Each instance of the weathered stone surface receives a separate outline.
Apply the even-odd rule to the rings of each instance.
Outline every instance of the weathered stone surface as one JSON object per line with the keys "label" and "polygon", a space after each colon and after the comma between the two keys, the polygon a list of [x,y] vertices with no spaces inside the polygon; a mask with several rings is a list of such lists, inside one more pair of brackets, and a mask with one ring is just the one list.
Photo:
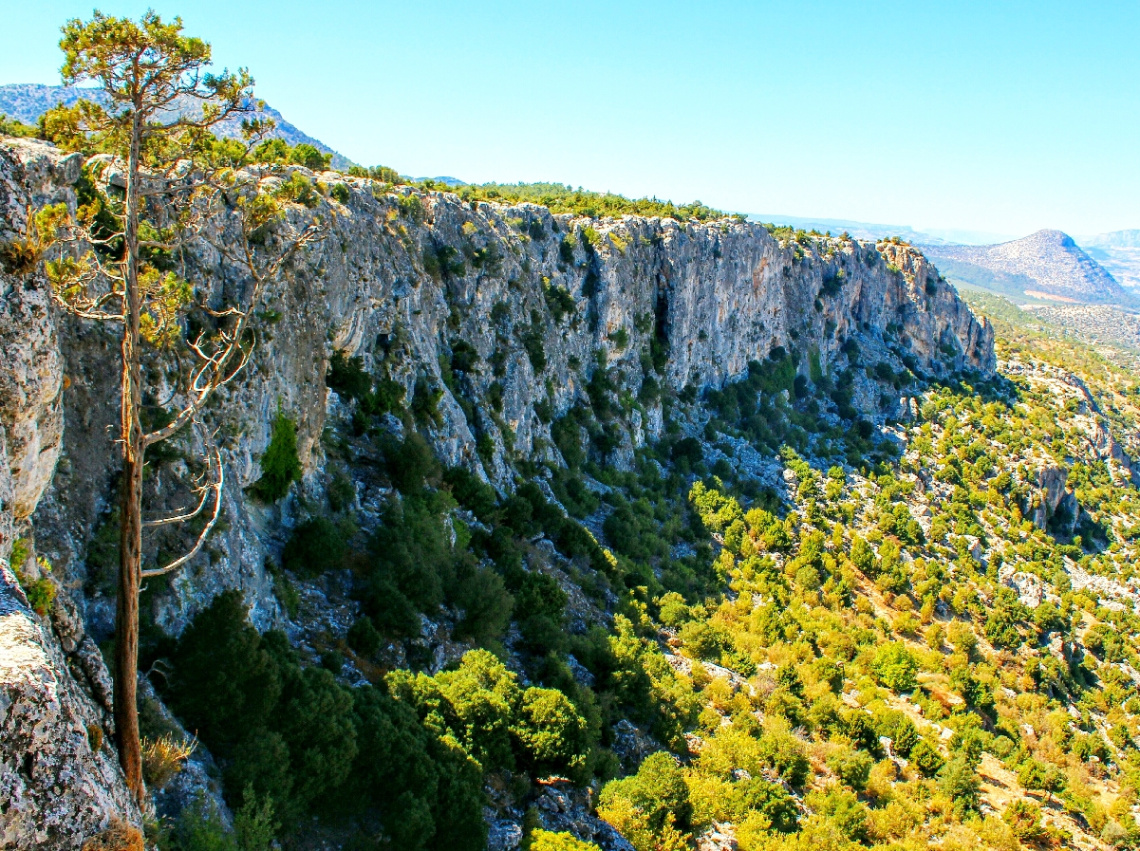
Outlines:
{"label": "weathered stone surface", "polygon": [[116,816],[138,823],[141,818],[131,802],[99,711],[73,680],[58,644],[29,608],[12,572],[4,565],[0,566],[0,848],[78,849],[85,838],[105,829]]}
{"label": "weathered stone surface", "polygon": [[[16,275],[0,270],[0,347],[4,362],[0,375],[0,424],[6,432],[8,457],[14,489],[12,511],[17,519],[28,518],[52,477],[61,446],[63,422],[60,396],[63,380],[62,360],[51,315],[51,299],[47,283],[41,274]],[[0,244],[26,237],[28,207],[70,197],[68,186],[78,178],[78,157],[61,158],[48,147],[20,143],[14,150],[0,146]]]}

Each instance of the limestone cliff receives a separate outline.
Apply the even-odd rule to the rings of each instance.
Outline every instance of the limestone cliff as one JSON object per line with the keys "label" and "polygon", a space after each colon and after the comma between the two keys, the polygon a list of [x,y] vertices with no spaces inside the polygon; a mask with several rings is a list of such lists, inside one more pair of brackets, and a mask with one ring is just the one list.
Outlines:
{"label": "limestone cliff", "polygon": [[[763,226],[731,219],[704,223],[633,217],[598,220],[551,214],[545,207],[466,203],[453,194],[390,187],[333,173],[314,175],[292,166],[250,172],[270,188],[298,170],[322,191],[315,209],[293,208],[291,217],[320,215],[330,222],[328,238],[296,260],[285,282],[263,300],[257,353],[240,382],[228,389],[211,416],[222,431],[228,482],[223,525],[201,557],[152,601],[156,623],[173,633],[221,588],[242,588],[260,625],[283,622],[264,564],[276,554],[296,510],[293,501],[267,508],[247,498],[243,488],[255,482],[277,410],[295,419],[304,471],[300,495],[321,496],[333,475],[322,438],[343,409],[324,381],[334,351],[361,357],[365,369],[398,382],[407,399],[438,392],[438,417],[423,428],[445,463],[467,466],[502,490],[513,488],[522,459],[561,463],[550,424],[580,401],[595,370],[606,368],[619,415],[607,463],[629,464],[634,448],[662,434],[665,414],[659,394],[640,392],[651,378],[670,394],[728,383],[778,348],[797,353],[804,378],[820,379],[845,369],[855,348],[923,377],[994,368],[993,330],[978,321],[923,255],[906,245],[769,233]],[[81,615],[77,635],[107,636],[114,607],[99,589],[89,542],[113,503],[116,345],[107,330],[53,316],[39,277],[2,277],[4,363],[0,367],[0,412],[9,458],[0,546],[10,549],[14,526],[32,517],[36,545],[53,563],[65,594]],[[55,196],[71,202],[81,163],[39,142],[0,140],[0,237],[22,232],[25,205]],[[203,241],[183,258],[185,275],[213,298],[242,286],[240,274]],[[858,372],[856,402],[871,420],[902,412],[869,377]],[[362,515],[377,518],[378,495],[363,475],[352,482]],[[18,639],[58,663],[50,636],[28,633]],[[460,349],[475,366],[454,373],[449,366]],[[159,477],[155,496],[176,500],[175,488]],[[107,801],[118,801],[114,772],[105,774]],[[58,633],[71,608],[61,602],[55,619]],[[62,453],[59,391],[64,383]],[[2,686],[13,695],[19,670]],[[57,664],[60,682],[72,676]]]}
{"label": "limestone cliff", "polygon": [[[36,579],[48,568],[35,562],[30,520],[55,471],[61,448],[63,366],[45,279],[38,275],[20,276],[0,272],[0,519],[0,848],[72,849],[121,818],[138,823],[140,814],[130,801],[110,739],[110,680],[98,650],[66,594],[56,599],[51,617],[41,617],[33,609],[16,579],[16,571]],[[79,177],[79,161],[32,150],[17,158],[11,149],[0,149],[0,242],[21,235],[26,205],[71,198],[67,187]],[[21,539],[17,558],[12,558],[16,539]]]}

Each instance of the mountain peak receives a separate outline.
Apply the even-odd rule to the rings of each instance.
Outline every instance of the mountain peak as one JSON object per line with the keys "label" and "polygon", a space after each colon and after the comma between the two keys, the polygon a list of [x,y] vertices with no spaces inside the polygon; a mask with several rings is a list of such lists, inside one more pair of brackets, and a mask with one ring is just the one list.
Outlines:
{"label": "mountain peak", "polygon": [[941,245],[924,247],[925,252],[949,275],[975,285],[1017,296],[1022,295],[1050,300],[1086,303],[1130,304],[1134,298],[1098,263],[1091,257],[1065,232],[1055,229],[1043,229],[1023,238],[994,245],[972,246]]}

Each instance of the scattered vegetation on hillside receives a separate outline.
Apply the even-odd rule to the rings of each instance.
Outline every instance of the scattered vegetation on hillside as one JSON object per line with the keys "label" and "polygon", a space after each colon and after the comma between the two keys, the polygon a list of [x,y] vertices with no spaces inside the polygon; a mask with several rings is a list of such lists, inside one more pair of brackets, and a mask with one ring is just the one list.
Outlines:
{"label": "scattered vegetation on hillside", "polygon": [[682,221],[690,219],[705,221],[727,217],[726,213],[707,207],[698,201],[682,205],[653,198],[632,199],[612,193],[595,192],[556,183],[504,184],[489,183],[480,185],[465,185],[457,189],[458,196],[468,201],[490,201],[509,204],[532,203],[547,207],[554,213],[568,213],[581,216],[596,217],[631,215],[671,218]]}
{"label": "scattered vegetation on hillside", "polygon": [[[503,499],[469,471],[443,468],[414,428],[417,416],[378,378],[347,357],[334,359],[328,382],[352,405],[353,452],[371,447],[395,489],[382,526],[368,536],[355,530],[347,500],[296,529],[285,564],[299,578],[348,568],[363,611],[345,642],[321,657],[324,668],[304,668],[279,636],[256,637],[235,600],[223,600],[182,638],[175,653],[171,700],[225,766],[227,792],[236,807],[271,804],[286,839],[305,811],[366,831],[373,817],[400,846],[427,847],[465,830],[462,847],[480,848],[485,785],[511,784],[525,802],[530,780],[553,773],[598,787],[597,812],[642,851],[690,848],[704,831],[730,829],[741,849],[967,846],[999,849],[1069,843],[1077,834],[1126,848],[1140,839],[1131,804],[1140,791],[1140,706],[1131,672],[1140,666],[1134,583],[1140,536],[1140,493],[1097,435],[1098,412],[1114,405],[1109,430],[1135,433],[1134,393],[1110,364],[1078,351],[1045,350],[1041,364],[1012,333],[1002,341],[1003,375],[937,384],[848,352],[850,373],[827,376],[806,356],[779,350],[722,390],[665,396],[672,426],[623,473],[607,465],[608,429],[624,410],[603,368],[589,381],[588,403],[551,424],[565,466],[551,465],[546,476],[567,515],[530,480]],[[916,394],[913,417],[882,429],[859,417],[850,396],[856,368],[890,391]],[[472,649],[454,666],[429,677],[414,652],[422,615],[444,624]],[[248,705],[244,698],[195,702],[193,684],[211,676],[270,697],[254,720],[228,708]],[[243,646],[239,662],[193,662],[198,631]],[[658,751],[634,762],[614,731],[631,721]],[[736,454],[742,442],[774,460],[776,479],[743,469]],[[375,754],[400,729],[401,762],[424,766],[407,775]],[[351,693],[336,679],[347,659],[374,683]],[[574,838],[534,829],[529,847],[579,848]],[[410,650],[404,668],[386,669],[382,649],[395,640]],[[697,436],[680,427],[695,404],[712,414]],[[455,345],[454,372],[476,368],[463,345]],[[1046,480],[1063,469],[1065,486],[1050,501]],[[384,423],[391,412],[405,422],[402,440]],[[311,727],[289,726],[285,717],[312,717]],[[266,741],[241,745],[251,729]]]}

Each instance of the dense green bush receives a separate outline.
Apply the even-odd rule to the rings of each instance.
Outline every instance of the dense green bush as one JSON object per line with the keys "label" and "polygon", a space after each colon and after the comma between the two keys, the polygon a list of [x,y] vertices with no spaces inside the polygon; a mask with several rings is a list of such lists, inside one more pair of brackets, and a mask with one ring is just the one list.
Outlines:
{"label": "dense green bush", "polygon": [[439,387],[433,387],[427,378],[421,377],[416,380],[411,406],[411,412],[419,423],[426,425],[441,426],[443,422],[443,416],[439,409],[439,403],[443,396],[444,390]]}
{"label": "dense green bush", "polygon": [[392,484],[404,495],[414,496],[420,493],[426,485],[437,485],[442,472],[442,468],[433,450],[424,437],[417,432],[408,431],[402,441],[387,435],[380,438],[380,446]]}
{"label": "dense green bush", "polygon": [[372,378],[364,368],[362,356],[347,357],[342,350],[335,350],[330,360],[325,383],[347,401],[365,399],[372,390]]}
{"label": "dense green bush", "polygon": [[448,505],[439,493],[425,492],[390,505],[369,545],[370,560],[361,591],[366,610],[380,631],[394,635],[412,635],[420,630],[416,612],[433,612],[444,600],[444,589],[454,576],[454,557],[443,515]]}
{"label": "dense green bush", "polygon": [[647,826],[651,831],[659,832],[667,823],[681,829],[688,828],[692,814],[692,807],[689,801],[689,793],[681,770],[675,758],[667,753],[659,752],[651,755],[644,760],[635,775],[619,780],[612,781],[604,787],[599,797],[599,811],[614,810],[622,798],[645,818]]}
{"label": "dense green bush", "polygon": [[282,553],[282,567],[307,577],[314,577],[331,570],[336,570],[343,566],[347,552],[346,532],[340,525],[325,517],[318,516],[299,524],[294,530]]}
{"label": "dense green bush", "polygon": [[916,686],[915,675],[918,669],[918,662],[904,643],[895,641],[880,645],[874,657],[873,668],[880,682],[887,687],[897,692],[910,691]]}
{"label": "dense green bush", "polygon": [[385,166],[363,167],[354,165],[349,168],[348,174],[352,176],[372,179],[381,183],[394,184],[402,184],[407,182],[396,170]]}
{"label": "dense green bush", "polygon": [[295,422],[279,410],[272,425],[270,443],[260,461],[262,475],[249,489],[250,493],[258,499],[267,503],[274,503],[286,495],[292,483],[300,479],[302,470],[297,451],[297,439]]}
{"label": "dense green bush", "polygon": [[[388,835],[403,848],[452,847],[479,851],[484,840],[482,776],[469,757],[420,720],[412,708],[391,698],[384,687],[346,688],[321,668],[302,668],[282,633],[259,635],[249,622],[239,592],[225,592],[199,614],[185,630],[172,655],[173,670],[168,695],[172,706],[222,763],[229,803],[259,809],[268,801],[287,835],[313,814],[345,815],[378,808]],[[194,835],[225,835],[206,831],[197,820]]]}
{"label": "dense green bush", "polygon": [[347,642],[352,650],[366,657],[374,656],[382,644],[382,637],[368,616],[361,616],[354,622],[347,635]]}
{"label": "dense green bush", "polygon": [[524,690],[518,685],[516,676],[488,651],[476,650],[466,653],[458,668],[432,676],[401,671],[394,672],[389,679],[395,697],[416,709],[422,719],[437,719],[484,770],[498,770],[521,765],[537,771],[571,774],[581,779],[591,744],[585,721],[570,701],[558,690],[532,687]]}

